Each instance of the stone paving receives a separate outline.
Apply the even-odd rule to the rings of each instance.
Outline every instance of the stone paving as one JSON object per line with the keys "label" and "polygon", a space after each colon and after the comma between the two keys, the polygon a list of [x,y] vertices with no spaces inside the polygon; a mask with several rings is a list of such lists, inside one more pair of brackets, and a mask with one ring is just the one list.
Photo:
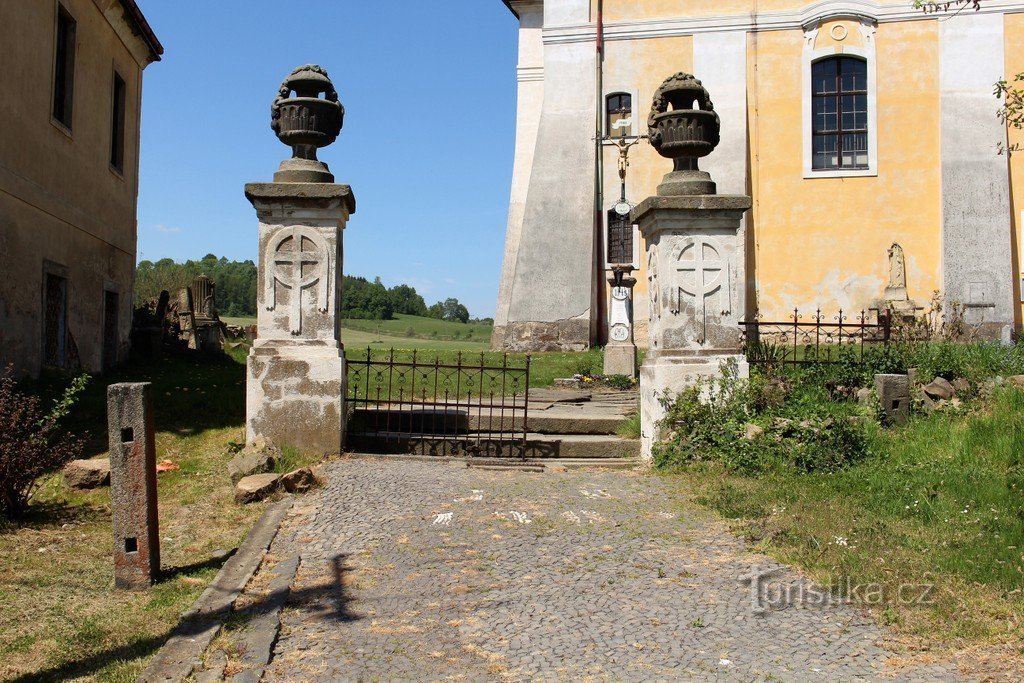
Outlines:
{"label": "stone paving", "polygon": [[706,512],[669,491],[669,485],[657,477],[628,472],[521,473],[488,471],[435,463],[344,460],[328,465],[329,486],[297,504],[272,548],[272,557],[302,556],[266,680],[636,681],[641,680],[958,680],[953,665],[894,669],[885,634],[867,615],[852,606],[791,606],[765,609],[764,595],[753,596],[746,576],[771,569],[773,585],[806,586],[795,572],[752,552]]}

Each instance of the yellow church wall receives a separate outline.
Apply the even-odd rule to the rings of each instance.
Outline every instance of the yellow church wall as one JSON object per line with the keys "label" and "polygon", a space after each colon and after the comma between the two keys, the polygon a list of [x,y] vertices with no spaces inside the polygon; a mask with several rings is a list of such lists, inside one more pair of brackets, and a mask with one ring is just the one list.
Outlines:
{"label": "yellow church wall", "polygon": [[803,34],[799,31],[766,32],[749,35],[748,101],[754,205],[751,217],[759,309],[766,317],[777,318],[797,307],[808,313],[819,307],[830,315],[841,308],[848,313],[870,307],[882,294],[888,279],[887,250],[893,241],[900,242],[906,254],[909,295],[924,304],[940,283],[941,194],[939,109],[938,32],[935,21],[882,24],[876,34],[878,133],[878,177],[803,178],[802,91],[804,87],[801,67]]}
{"label": "yellow church wall", "polygon": [[[619,89],[635,93],[636,100],[633,104],[634,134],[645,134],[647,130],[647,117],[655,91],[667,76],[679,71],[693,71],[693,36],[680,36],[631,41],[611,41],[606,44],[604,68],[604,91],[609,93]],[[645,141],[630,149],[630,165],[627,175],[627,194],[634,203],[654,194],[665,173],[671,170],[671,162],[659,156]],[[604,149],[605,191],[604,203],[607,207],[619,197],[619,179],[617,173],[618,148],[608,145]],[[637,297],[646,299],[647,285],[644,251],[641,243],[640,271],[634,275],[638,281],[634,291]],[[638,328],[638,338],[642,338]]]}
{"label": "yellow church wall", "polygon": [[[1011,212],[1013,231],[1012,244],[1015,268],[1019,277],[1015,279],[1014,290],[1017,301],[1021,300],[1020,277],[1024,277],[1024,265],[1021,258],[1021,246],[1024,241],[1022,213],[1024,209],[1024,151],[1011,155],[1009,159],[1009,167],[1011,190]],[[1007,14],[1004,18],[1005,41],[1006,79],[1011,80],[1015,74],[1024,72],[1024,14]],[[1008,128],[1008,141],[1010,145],[1019,144],[1024,148],[1024,130]],[[1019,329],[1024,316],[1024,304],[1018,310],[1017,325]]]}
{"label": "yellow church wall", "polygon": [[[770,12],[800,10],[808,4],[808,0],[688,0],[684,3],[679,0],[602,0],[605,22],[623,21],[650,20],[677,18],[684,15],[688,17],[719,16],[757,12]],[[598,0],[591,0],[592,12],[596,15]]]}

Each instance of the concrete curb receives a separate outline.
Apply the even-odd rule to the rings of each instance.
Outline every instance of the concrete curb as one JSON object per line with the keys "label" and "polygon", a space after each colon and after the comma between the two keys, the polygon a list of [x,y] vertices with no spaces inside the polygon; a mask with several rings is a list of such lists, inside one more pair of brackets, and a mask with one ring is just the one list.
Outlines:
{"label": "concrete curb", "polygon": [[267,597],[259,607],[257,613],[239,635],[239,640],[242,645],[240,649],[243,653],[240,663],[248,668],[244,671],[240,672],[229,679],[233,683],[257,683],[261,680],[266,666],[269,662],[280,630],[280,614],[289,596],[292,585],[300,563],[300,557],[297,553],[282,561],[273,569]]}
{"label": "concrete curb", "polygon": [[137,683],[179,683],[185,680],[201,662],[203,654],[219,631],[223,620],[230,612],[236,600],[259,567],[282,522],[293,505],[290,497],[269,506],[254,526],[235,554],[223,565],[217,576],[189,610],[182,615],[182,620],[139,678]]}

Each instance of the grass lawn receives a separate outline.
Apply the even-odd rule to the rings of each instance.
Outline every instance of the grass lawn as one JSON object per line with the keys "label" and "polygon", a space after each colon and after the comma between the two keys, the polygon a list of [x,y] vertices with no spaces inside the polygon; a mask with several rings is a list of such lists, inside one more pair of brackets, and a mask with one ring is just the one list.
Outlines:
{"label": "grass lawn", "polygon": [[[408,349],[416,348],[439,349],[470,349],[479,351],[488,349],[493,326],[483,323],[461,323],[396,313],[394,320],[372,320],[346,319],[342,321],[342,337],[344,343],[360,346],[389,347]],[[225,324],[244,326],[256,324],[256,317],[223,317]]]}
{"label": "grass lawn", "polygon": [[28,516],[17,525],[0,523],[0,657],[0,679],[132,681],[219,569],[220,562],[213,559],[214,550],[236,548],[264,507],[260,504],[241,507],[232,502],[233,490],[224,466],[231,457],[225,444],[243,439],[245,372],[239,356],[218,361],[192,362],[168,358],[149,366],[129,366],[110,378],[93,378],[74,413],[75,429],[87,429],[93,437],[87,456],[103,455],[106,449],[105,385],[113,381],[150,381],[154,383],[158,460],[169,459],[181,468],[158,476],[161,551],[165,576],[151,591],[129,592],[113,590],[112,539],[108,488],[76,494],[63,488],[60,474],[48,478],[34,500]]}
{"label": "grass lawn", "polygon": [[[756,477],[728,474],[716,465],[694,466],[672,475],[684,489],[701,492],[698,500],[730,519],[758,548],[805,569],[823,585],[878,584],[887,598],[872,608],[878,618],[916,642],[973,652],[976,663],[988,657],[1014,668],[1024,665],[1024,420],[1024,390],[1003,387],[980,411],[965,415],[942,413],[915,417],[906,427],[872,431],[870,458],[836,474],[802,474],[782,471]],[[934,585],[926,605],[909,605],[893,599],[901,585]]]}

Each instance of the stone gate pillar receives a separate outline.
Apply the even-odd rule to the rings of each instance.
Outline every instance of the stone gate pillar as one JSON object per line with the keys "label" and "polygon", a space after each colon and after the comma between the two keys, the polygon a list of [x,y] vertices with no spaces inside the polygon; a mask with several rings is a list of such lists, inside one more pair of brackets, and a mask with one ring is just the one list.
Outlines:
{"label": "stone gate pillar", "polygon": [[738,376],[747,377],[749,368],[742,352],[739,325],[745,314],[745,240],[741,220],[752,199],[742,195],[718,195],[710,175],[697,169],[697,159],[710,153],[719,142],[720,121],[706,90],[692,75],[680,73],[668,78],[657,91],[648,123],[652,145],[663,156],[674,159],[674,170],[665,176],[656,196],[648,197],[631,214],[645,240],[650,314],[648,351],[640,371],[642,457],[650,460],[653,444],[660,440],[665,409],[662,403],[703,377],[719,376],[725,364],[735,363]]}
{"label": "stone gate pillar", "polygon": [[282,141],[293,148],[293,158],[283,161],[272,183],[247,183],[244,192],[256,210],[259,221],[258,311],[257,338],[249,354],[246,415],[248,443],[260,438],[280,446],[289,445],[312,453],[333,454],[342,450],[346,423],[344,350],[340,335],[340,322],[343,264],[343,231],[349,216],[355,211],[355,199],[349,186],[336,184],[327,166],[315,158],[317,149],[333,142],[341,130],[344,110],[325,71],[316,65],[299,67],[285,80],[272,107],[272,127]]}

